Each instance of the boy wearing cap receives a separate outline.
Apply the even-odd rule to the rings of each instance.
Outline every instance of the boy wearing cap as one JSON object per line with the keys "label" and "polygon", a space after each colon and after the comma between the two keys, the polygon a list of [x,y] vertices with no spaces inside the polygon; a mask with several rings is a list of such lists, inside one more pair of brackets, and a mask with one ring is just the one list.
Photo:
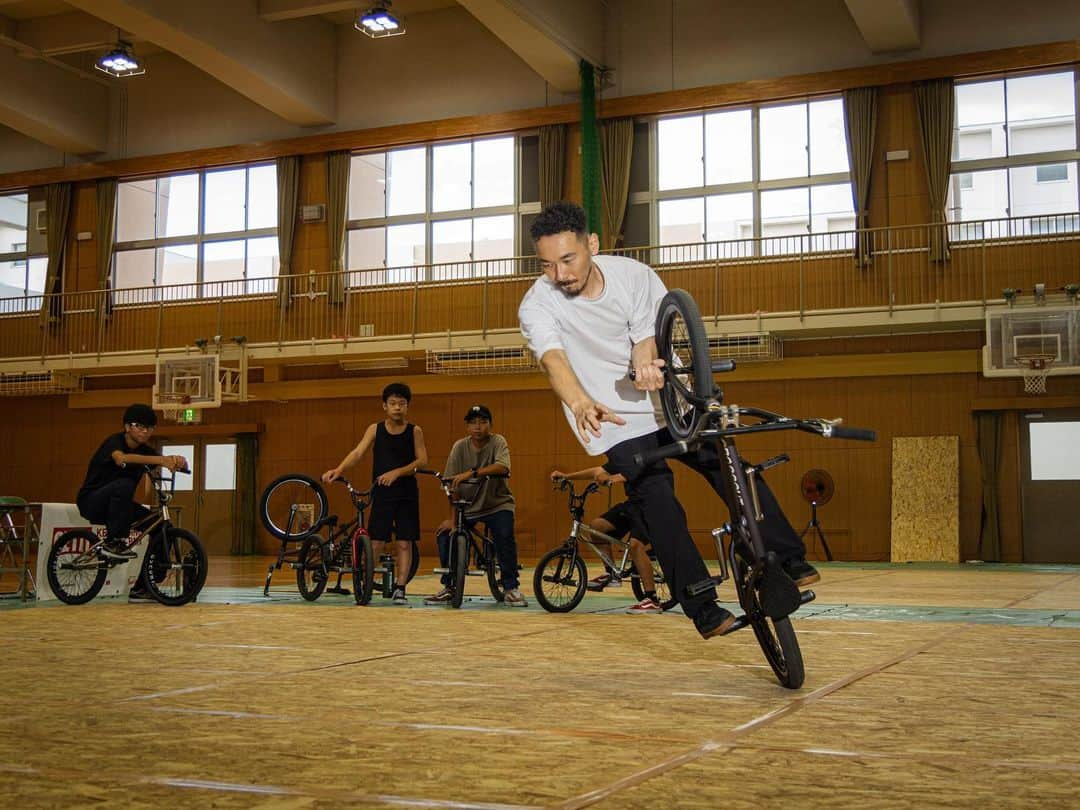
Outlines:
{"label": "boy wearing cap", "polygon": [[[492,478],[481,484],[475,500],[466,512],[466,521],[469,528],[482,521],[493,538],[505,593],[504,604],[513,607],[525,607],[527,603],[519,589],[517,550],[514,534],[514,498],[505,478]],[[510,471],[510,456],[506,440],[502,435],[491,432],[492,414],[485,405],[473,405],[466,413],[467,436],[454,443],[447,460],[444,476],[451,479],[455,489],[469,479],[487,475],[508,475]],[[437,531],[437,541],[442,568],[449,567],[449,538],[454,522],[452,518],[441,524]],[[443,574],[441,591],[424,601],[429,604],[448,603],[451,595],[449,574]]]}
{"label": "boy wearing cap", "polygon": [[150,405],[132,404],[125,411],[123,417],[123,431],[108,436],[97,449],[89,462],[84,482],[78,493],[76,501],[80,514],[92,523],[106,525],[107,535],[99,550],[100,555],[117,560],[131,559],[137,556],[135,551],[127,549],[125,542],[135,519],[144,517],[150,510],[134,501],[136,489],[146,471],[145,466],[162,466],[172,471],[187,469],[187,460],[180,455],[163,456],[147,444],[156,426],[156,416]]}

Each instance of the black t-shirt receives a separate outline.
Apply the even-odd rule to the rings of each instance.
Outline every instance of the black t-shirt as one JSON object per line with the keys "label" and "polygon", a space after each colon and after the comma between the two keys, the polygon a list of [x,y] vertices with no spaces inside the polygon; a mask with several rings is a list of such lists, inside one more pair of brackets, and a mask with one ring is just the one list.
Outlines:
{"label": "black t-shirt", "polygon": [[[379,422],[377,428],[373,451],[373,464],[372,479],[373,483],[382,473],[408,465],[416,460],[414,437],[414,425],[408,422],[401,434],[392,434],[386,429],[385,422]],[[379,486],[374,489],[374,497],[381,500],[418,499],[418,488],[415,475],[400,476],[390,487]]]}
{"label": "black t-shirt", "polygon": [[124,432],[108,436],[95,452],[89,463],[84,482],[78,493],[77,500],[94,491],[116,480],[124,478],[132,479],[137,483],[147,469],[143,464],[129,464],[125,467],[119,466],[112,458],[113,452],[118,451],[127,454],[154,456],[159,455],[158,451],[144,444],[129,448],[126,442]]}

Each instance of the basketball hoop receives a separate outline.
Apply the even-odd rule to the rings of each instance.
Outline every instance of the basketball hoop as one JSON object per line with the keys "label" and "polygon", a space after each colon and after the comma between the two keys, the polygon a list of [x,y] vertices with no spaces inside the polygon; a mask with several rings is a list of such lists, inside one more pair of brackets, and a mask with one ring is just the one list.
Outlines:
{"label": "basketball hoop", "polygon": [[1051,367],[1055,359],[1054,355],[1031,355],[1033,356],[1015,358],[1020,366],[1021,372],[1024,382],[1024,390],[1026,394],[1042,395],[1046,393],[1046,381]]}

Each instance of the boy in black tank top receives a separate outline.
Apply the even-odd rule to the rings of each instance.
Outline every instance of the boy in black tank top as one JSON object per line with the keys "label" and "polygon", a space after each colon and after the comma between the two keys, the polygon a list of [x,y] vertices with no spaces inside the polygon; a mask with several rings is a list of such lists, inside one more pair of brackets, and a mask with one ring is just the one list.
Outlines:
{"label": "boy in black tank top", "polygon": [[393,598],[394,604],[408,604],[405,592],[405,584],[411,565],[414,544],[420,537],[419,502],[415,471],[427,464],[427,453],[421,428],[407,421],[406,417],[411,398],[411,390],[403,383],[392,383],[383,390],[382,397],[386,419],[368,426],[359,444],[336,467],[323,474],[322,480],[328,484],[340,476],[369,450],[373,449],[372,498],[367,528],[372,541],[374,555],[379,556],[392,535],[396,541],[395,558],[395,588]]}

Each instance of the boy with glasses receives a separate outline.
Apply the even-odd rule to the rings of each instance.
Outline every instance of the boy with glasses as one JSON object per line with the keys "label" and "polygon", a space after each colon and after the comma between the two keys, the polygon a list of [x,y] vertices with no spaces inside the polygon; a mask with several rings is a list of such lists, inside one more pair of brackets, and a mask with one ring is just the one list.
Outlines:
{"label": "boy with glasses", "polygon": [[109,436],[103,441],[90,460],[84,482],[78,493],[76,501],[80,514],[92,523],[106,525],[107,535],[100,549],[102,556],[117,560],[134,559],[137,553],[127,548],[126,543],[132,523],[150,513],[146,507],[134,501],[136,490],[146,471],[146,466],[161,466],[173,471],[187,469],[187,460],[180,455],[163,456],[147,444],[156,426],[156,415],[149,405],[132,403],[123,414],[123,431]]}

